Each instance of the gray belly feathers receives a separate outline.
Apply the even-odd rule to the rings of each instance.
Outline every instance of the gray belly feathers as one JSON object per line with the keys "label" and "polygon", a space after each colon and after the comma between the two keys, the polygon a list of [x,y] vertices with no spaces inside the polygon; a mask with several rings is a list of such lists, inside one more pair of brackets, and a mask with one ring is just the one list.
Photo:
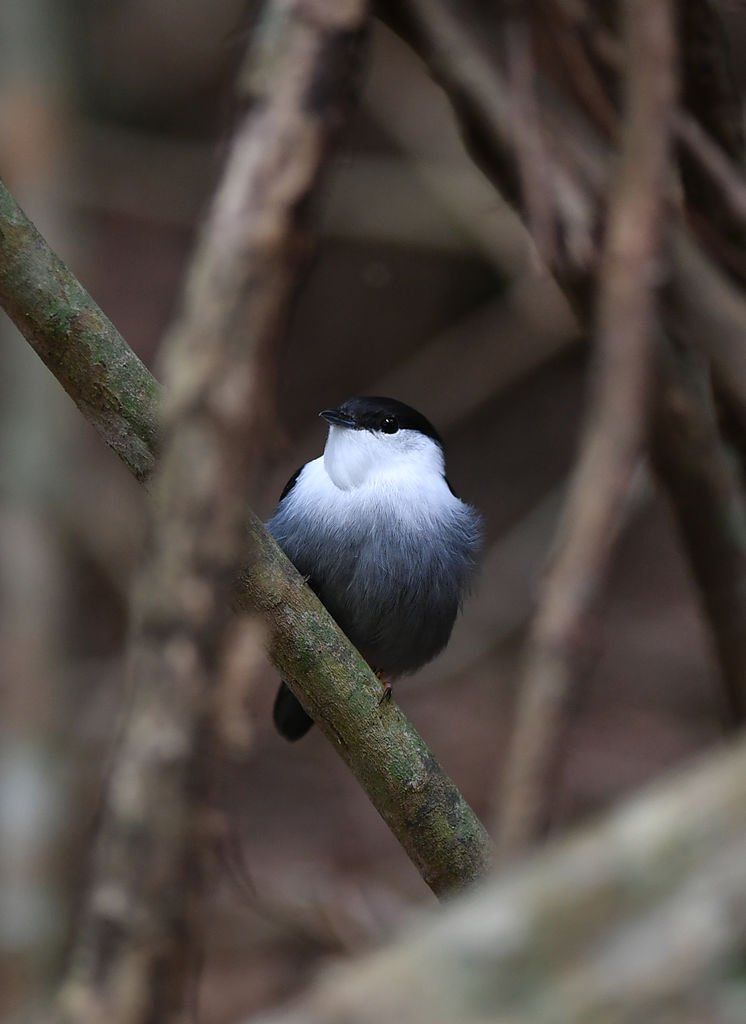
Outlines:
{"label": "gray belly feathers", "polygon": [[304,497],[302,476],[268,523],[268,528],[288,557],[308,580],[327,609],[370,665],[390,678],[415,669],[432,659],[447,643],[462,599],[472,578],[480,541],[480,521],[475,511],[448,492],[447,498],[416,517],[402,517],[394,494],[387,505],[378,505],[374,513],[361,511],[364,502],[349,501],[332,515],[323,513]]}

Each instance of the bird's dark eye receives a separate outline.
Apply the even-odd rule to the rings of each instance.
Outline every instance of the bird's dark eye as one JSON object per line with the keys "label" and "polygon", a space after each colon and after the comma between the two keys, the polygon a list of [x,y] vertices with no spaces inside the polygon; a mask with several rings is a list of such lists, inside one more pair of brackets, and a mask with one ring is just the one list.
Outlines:
{"label": "bird's dark eye", "polygon": [[382,420],[380,428],[384,433],[392,434],[398,431],[399,425],[397,418],[392,415],[388,415]]}

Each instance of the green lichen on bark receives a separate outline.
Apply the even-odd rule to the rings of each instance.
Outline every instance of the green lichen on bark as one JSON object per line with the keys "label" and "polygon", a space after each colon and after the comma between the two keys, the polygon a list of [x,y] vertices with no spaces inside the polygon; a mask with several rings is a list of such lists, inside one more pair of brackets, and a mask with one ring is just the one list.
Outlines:
{"label": "green lichen on bark", "polygon": [[139,480],[145,480],[153,468],[157,441],[156,407],[160,386],[76,278],[53,251],[25,215],[4,184],[0,180],[0,301],[12,320],[91,423]]}
{"label": "green lichen on bark", "polygon": [[461,793],[444,772],[420,736],[393,701],[380,704],[380,683],[279,549],[260,522],[253,516],[249,525],[253,558],[240,577],[235,599],[237,607],[260,612],[270,631],[270,655],[277,669],[362,784],[370,798],[434,892],[442,894],[460,889],[487,873],[491,859],[490,838]]}

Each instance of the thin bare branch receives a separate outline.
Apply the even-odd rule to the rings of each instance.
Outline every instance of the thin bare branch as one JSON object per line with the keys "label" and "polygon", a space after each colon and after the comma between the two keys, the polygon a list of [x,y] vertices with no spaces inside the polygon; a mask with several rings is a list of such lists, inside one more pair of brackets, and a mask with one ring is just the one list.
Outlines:
{"label": "thin bare branch", "polygon": [[670,233],[669,253],[672,276],[665,290],[666,304],[665,321],[673,336],[704,351],[711,361],[715,378],[741,428],[741,436],[746,438],[746,299],[724,273],[695,244],[683,228],[676,225]]}
{"label": "thin bare branch", "polygon": [[236,592],[236,607],[257,612],[267,629],[270,655],[282,676],[352,771],[422,876],[435,893],[444,896],[469,885],[489,872],[492,862],[492,844],[482,824],[409,721],[392,701],[380,704],[380,683],[287,559],[253,514],[247,523],[255,556],[243,576],[245,590]]}
{"label": "thin bare branch", "polygon": [[746,181],[737,166],[708,134],[696,119],[685,111],[680,110],[676,112],[674,121],[676,135],[718,188],[733,215],[746,225]]}
{"label": "thin bare branch", "polygon": [[516,147],[516,157],[520,172],[528,228],[539,255],[545,266],[553,267],[556,261],[556,230],[554,200],[549,163],[537,100],[535,66],[530,27],[525,17],[515,14],[508,18],[505,28],[507,75],[513,97],[512,110],[516,121],[513,131]]}
{"label": "thin bare branch", "polygon": [[661,344],[658,393],[653,422],[651,449],[655,467],[672,500],[672,509],[682,535],[704,608],[710,621],[719,623],[713,634],[725,686],[724,719],[732,728],[746,720],[746,610],[743,593],[746,576],[746,504],[734,460],[725,454],[719,434],[706,364],[698,349],[673,350],[673,346]]}
{"label": "thin bare branch", "polygon": [[611,199],[600,282],[596,334],[596,375],[589,414],[560,530],[555,557],[547,575],[528,643],[516,721],[505,774],[498,840],[498,852],[506,858],[535,839],[548,826],[551,779],[564,731],[564,713],[582,668],[582,639],[592,605],[603,583],[619,513],[644,446],[654,333],[655,290],[672,111],[675,100],[675,49],[672,11],[668,0],[627,0],[625,7],[625,36],[627,59],[626,108],[623,120],[619,169]]}
{"label": "thin bare branch", "polygon": [[[743,102],[733,73],[729,43],[722,19],[725,5],[711,0],[681,0],[677,7],[681,45],[681,91],[682,105],[704,129],[717,147],[731,158],[736,166],[742,166],[744,151]],[[699,157],[702,152],[702,145],[696,158],[690,146],[682,147],[679,154],[681,175],[688,208],[701,218],[709,231],[727,241],[737,250],[742,247],[744,238],[743,224],[732,216],[730,200],[720,181],[712,176],[711,167],[705,167]]]}
{"label": "thin bare branch", "polygon": [[[531,182],[522,178],[520,154],[526,148],[515,136],[523,129],[521,108],[504,72],[487,56],[481,40],[452,0],[405,0],[404,4],[379,0],[376,11],[414,48],[425,55],[434,78],[442,85],[455,109],[465,141],[474,160],[506,198],[526,217],[525,186]],[[559,98],[539,92],[536,81],[537,102],[542,114],[542,127],[547,133],[541,140],[545,158],[542,170],[542,183],[549,195],[542,200],[554,217],[561,253],[553,268],[569,291],[580,267],[586,273],[595,249],[590,237],[596,220],[592,204],[575,179],[572,164],[577,163],[597,182],[604,172],[599,166],[598,148],[564,104],[560,113],[554,108]]]}

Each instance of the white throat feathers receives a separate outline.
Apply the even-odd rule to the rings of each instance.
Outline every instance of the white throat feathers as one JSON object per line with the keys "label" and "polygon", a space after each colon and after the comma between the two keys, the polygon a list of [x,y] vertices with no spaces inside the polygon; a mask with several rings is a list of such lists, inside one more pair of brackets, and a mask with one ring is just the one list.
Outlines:
{"label": "white throat feathers", "polygon": [[323,456],[324,467],[331,481],[340,489],[346,491],[379,481],[405,477],[414,484],[416,477],[430,478],[434,475],[444,477],[444,457],[440,445],[431,438],[415,430],[401,429],[392,434],[365,429],[357,429],[331,425]]}

